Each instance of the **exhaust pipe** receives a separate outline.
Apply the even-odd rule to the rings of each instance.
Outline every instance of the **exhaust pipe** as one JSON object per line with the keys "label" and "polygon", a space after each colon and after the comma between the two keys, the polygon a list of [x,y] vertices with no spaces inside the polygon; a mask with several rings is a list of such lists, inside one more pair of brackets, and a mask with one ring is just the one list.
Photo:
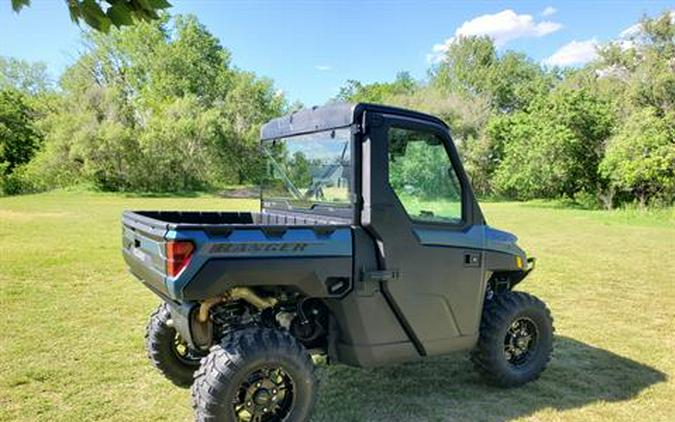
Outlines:
{"label": "exhaust pipe", "polygon": [[202,301],[199,310],[197,318],[199,322],[203,323],[207,322],[210,308],[218,303],[225,301],[239,300],[240,299],[247,302],[260,310],[272,307],[276,305],[278,301],[274,298],[263,298],[256,294],[252,289],[245,287],[238,287],[228,290],[223,296],[209,299]]}

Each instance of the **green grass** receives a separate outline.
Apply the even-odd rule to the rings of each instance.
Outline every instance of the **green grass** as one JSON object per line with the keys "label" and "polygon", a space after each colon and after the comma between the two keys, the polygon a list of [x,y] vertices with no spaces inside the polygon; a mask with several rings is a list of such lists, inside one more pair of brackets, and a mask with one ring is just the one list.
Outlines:
{"label": "green grass", "polygon": [[[675,419],[675,225],[672,211],[656,213],[584,211],[515,203],[486,203],[483,211],[491,224],[518,234],[524,247],[539,258],[537,270],[519,288],[537,294],[549,304],[557,321],[556,352],[549,368],[539,381],[515,390],[501,390],[483,385],[463,355],[434,358],[419,363],[365,370],[338,366],[318,368],[321,384],[316,420],[356,421],[469,420],[671,421]],[[175,388],[151,368],[144,355],[143,334],[147,317],[159,301],[127,274],[120,253],[120,212],[124,209],[255,209],[256,201],[205,197],[155,198],[64,192],[0,199],[0,420],[190,420],[189,391]]]}

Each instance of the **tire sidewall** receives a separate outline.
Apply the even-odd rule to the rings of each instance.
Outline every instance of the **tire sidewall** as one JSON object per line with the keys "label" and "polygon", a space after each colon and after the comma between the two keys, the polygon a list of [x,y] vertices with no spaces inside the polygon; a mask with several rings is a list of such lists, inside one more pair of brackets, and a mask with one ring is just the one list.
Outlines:
{"label": "tire sidewall", "polygon": [[188,387],[191,383],[194,372],[199,368],[200,362],[198,358],[191,362],[185,361],[179,358],[176,352],[175,347],[176,330],[168,325],[168,321],[171,317],[167,306],[163,303],[158,311],[151,319],[148,325],[146,346],[148,355],[153,365],[159,369],[165,377],[175,384],[184,387]]}
{"label": "tire sidewall", "polygon": [[535,348],[531,353],[533,354],[524,365],[518,367],[511,364],[506,360],[503,350],[503,344],[495,345],[495,360],[500,363],[504,372],[508,373],[513,378],[524,381],[531,379],[534,375],[539,373],[547,364],[553,338],[552,325],[546,310],[535,306],[529,306],[525,308],[516,310],[503,320],[500,328],[498,338],[503,341],[511,324],[516,320],[523,317],[531,319],[537,328],[537,336]]}
{"label": "tire sidewall", "polygon": [[245,358],[245,364],[238,368],[236,372],[227,384],[227,388],[222,393],[221,400],[228,405],[227,409],[223,409],[233,422],[238,420],[235,415],[231,404],[233,400],[238,393],[239,387],[252,372],[265,367],[280,367],[291,378],[293,385],[293,399],[291,411],[284,421],[305,421],[313,408],[313,399],[316,395],[315,386],[312,380],[313,374],[304,366],[290,356],[282,355],[272,357],[266,353],[257,353],[254,355],[250,355]]}
{"label": "tire sidewall", "polygon": [[193,372],[195,370],[200,366],[200,359],[191,360],[184,360],[179,357],[175,348],[175,342],[177,333],[176,329],[167,325],[165,320],[161,325],[161,331],[157,333],[157,338],[160,342],[162,349],[162,354],[166,362],[177,367],[184,367],[185,369]]}

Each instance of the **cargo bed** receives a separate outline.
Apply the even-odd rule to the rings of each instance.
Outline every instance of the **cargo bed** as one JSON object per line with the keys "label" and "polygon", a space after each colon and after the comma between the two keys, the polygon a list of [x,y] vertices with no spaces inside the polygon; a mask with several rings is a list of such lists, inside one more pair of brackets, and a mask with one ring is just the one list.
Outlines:
{"label": "cargo bed", "polygon": [[[286,265],[309,258],[327,258],[330,267],[338,263],[346,268],[340,273],[351,273],[352,237],[349,218],[291,212],[212,212],[190,211],[125,211],[122,218],[123,232],[123,255],[131,273],[164,299],[174,301],[199,299],[203,295],[214,295],[214,289],[225,289],[224,285],[213,280],[213,286],[201,281],[206,272],[212,272],[221,265],[237,266],[242,264],[241,260],[246,259],[250,265],[272,267],[283,257]],[[173,276],[167,273],[167,243],[189,241],[195,246],[189,262],[181,273]],[[194,279],[189,294],[185,287]],[[252,266],[248,271],[254,271]]]}

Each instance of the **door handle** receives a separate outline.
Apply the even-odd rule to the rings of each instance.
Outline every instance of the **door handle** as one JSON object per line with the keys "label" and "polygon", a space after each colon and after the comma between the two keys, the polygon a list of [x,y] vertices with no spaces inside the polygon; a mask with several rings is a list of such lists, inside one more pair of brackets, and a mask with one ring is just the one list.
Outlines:
{"label": "door handle", "polygon": [[479,252],[465,252],[464,255],[463,261],[463,265],[466,267],[480,267],[481,263],[481,253]]}

